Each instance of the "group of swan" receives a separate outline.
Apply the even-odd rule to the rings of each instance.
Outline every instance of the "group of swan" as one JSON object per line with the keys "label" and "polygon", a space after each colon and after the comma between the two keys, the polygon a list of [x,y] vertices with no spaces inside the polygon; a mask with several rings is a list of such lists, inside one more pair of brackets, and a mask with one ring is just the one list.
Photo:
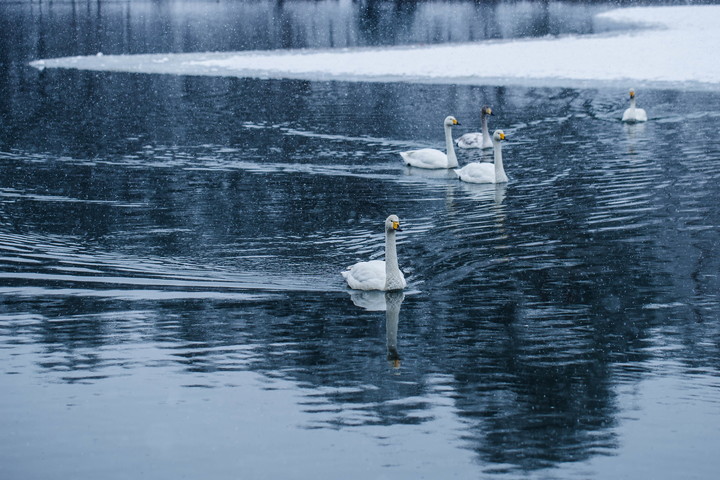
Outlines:
{"label": "group of swan", "polygon": [[400,154],[405,164],[414,167],[429,169],[453,169],[460,180],[472,183],[506,183],[508,179],[503,167],[501,142],[507,138],[502,130],[496,130],[491,138],[488,131],[487,122],[487,115],[492,115],[492,109],[486,106],[481,109],[482,132],[466,134],[459,138],[457,144],[463,148],[487,148],[492,147],[494,151],[494,164],[479,162],[470,163],[462,168],[455,168],[459,166],[453,145],[451,129],[456,125],[460,125],[455,117],[449,115],[444,121],[444,126],[446,142],[446,153],[436,149],[427,148],[402,152]]}
{"label": "group of swan", "polygon": [[[458,164],[453,145],[451,128],[460,124],[454,116],[447,116],[444,122],[447,153],[434,149],[424,149],[402,152],[400,154],[407,165],[431,169],[453,169],[460,180],[475,183],[502,183],[509,182],[503,167],[501,142],[506,138],[502,130],[496,130],[490,141],[487,126],[487,115],[492,115],[491,107],[483,107],[481,111],[482,133],[465,134],[458,139],[458,146],[465,148],[489,148],[488,143],[494,149],[494,164],[475,162],[458,169]],[[407,284],[403,274],[398,265],[396,242],[396,232],[401,231],[399,218],[395,215],[390,215],[385,222],[385,260],[376,260],[356,263],[341,273],[346,280],[350,288],[360,290],[371,290],[392,291],[404,289]],[[630,107],[623,113],[622,122],[646,122],[647,118],[646,110],[636,107],[635,92],[630,89]]]}

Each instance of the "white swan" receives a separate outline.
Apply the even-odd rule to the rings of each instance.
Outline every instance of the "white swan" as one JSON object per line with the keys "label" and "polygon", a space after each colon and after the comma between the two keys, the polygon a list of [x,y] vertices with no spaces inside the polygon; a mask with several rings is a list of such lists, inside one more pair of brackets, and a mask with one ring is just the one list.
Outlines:
{"label": "white swan", "polygon": [[396,232],[401,231],[399,219],[396,215],[390,215],[385,222],[385,260],[375,260],[356,263],[341,273],[346,280],[350,288],[361,290],[379,290],[388,291],[404,289],[407,284],[403,274],[398,266],[396,246]]}
{"label": "white swan", "polygon": [[459,148],[473,148],[486,149],[494,147],[491,139],[488,128],[488,116],[493,115],[492,110],[489,106],[483,106],[481,110],[481,132],[477,132],[467,133],[458,138],[456,142]]}
{"label": "white swan", "polygon": [[483,162],[477,162],[471,163],[460,169],[454,169],[460,180],[471,183],[504,183],[508,182],[508,178],[505,173],[503,165],[501,141],[505,140],[505,133],[501,130],[496,130],[493,135],[494,159],[494,164]]}
{"label": "white swan", "polygon": [[457,158],[454,150],[451,130],[453,126],[461,124],[452,116],[447,116],[444,121],[444,127],[447,153],[434,149],[427,148],[423,149],[399,152],[405,164],[416,167],[430,169],[441,169],[454,168],[458,166]]}
{"label": "white swan", "polygon": [[634,89],[631,89],[629,93],[630,97],[630,107],[624,111],[622,119],[623,122],[647,122],[647,115],[645,110],[641,108],[636,108],[636,102]]}

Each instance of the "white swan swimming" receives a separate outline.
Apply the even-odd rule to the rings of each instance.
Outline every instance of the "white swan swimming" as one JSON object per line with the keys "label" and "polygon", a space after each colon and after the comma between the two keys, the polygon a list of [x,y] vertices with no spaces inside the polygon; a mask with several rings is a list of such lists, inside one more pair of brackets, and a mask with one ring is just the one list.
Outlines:
{"label": "white swan swimming", "polygon": [[486,149],[494,147],[491,139],[488,128],[488,116],[493,115],[491,107],[487,106],[483,106],[481,110],[481,132],[477,132],[467,133],[458,138],[456,142],[459,148],[473,148]]}
{"label": "white swan swimming", "polygon": [[629,93],[630,97],[630,107],[624,111],[622,119],[623,122],[647,122],[647,115],[645,110],[641,108],[636,108],[636,102],[634,89],[631,89]]}
{"label": "white swan swimming", "polygon": [[361,290],[381,290],[386,291],[401,290],[405,288],[407,284],[403,274],[399,268],[398,264],[396,246],[396,232],[401,231],[399,219],[396,215],[390,215],[385,222],[385,260],[375,260],[356,263],[341,273],[346,280],[350,288]]}
{"label": "white swan swimming", "polygon": [[457,158],[454,150],[451,130],[453,126],[461,124],[452,116],[447,116],[444,121],[444,127],[447,153],[434,149],[427,148],[423,149],[399,152],[405,164],[416,167],[430,169],[441,169],[454,168],[458,166]]}
{"label": "white swan swimming", "polygon": [[496,130],[493,135],[494,159],[494,163],[480,162],[471,163],[460,169],[454,169],[460,180],[471,183],[504,183],[508,182],[508,178],[505,173],[503,165],[501,141],[505,140],[505,133],[501,130]]}

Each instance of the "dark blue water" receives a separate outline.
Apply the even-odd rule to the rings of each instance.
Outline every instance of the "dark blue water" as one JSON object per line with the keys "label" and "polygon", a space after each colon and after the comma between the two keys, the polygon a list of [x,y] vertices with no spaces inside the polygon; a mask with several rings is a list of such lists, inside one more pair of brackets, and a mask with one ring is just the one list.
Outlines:
{"label": "dark blue water", "polygon": [[[29,60],[63,55],[345,46],[479,40],[593,31],[592,14],[609,6],[555,3],[391,2],[81,2],[3,3],[0,9],[0,450],[0,478],[591,478],[715,478],[720,421],[719,227],[720,223],[720,95],[710,92],[639,89],[639,101],[652,117],[646,125],[622,125],[626,91],[205,78],[32,69]],[[442,119],[453,113],[464,125],[455,135],[478,129],[480,104],[493,105],[492,128],[503,128],[510,139],[504,149],[508,186],[466,185],[449,175],[403,168],[398,151],[421,146],[442,147]],[[404,295],[351,296],[338,272],[354,261],[383,257],[382,223],[391,212],[400,216],[399,259],[410,285]],[[484,158],[478,151],[460,151],[460,164]]]}

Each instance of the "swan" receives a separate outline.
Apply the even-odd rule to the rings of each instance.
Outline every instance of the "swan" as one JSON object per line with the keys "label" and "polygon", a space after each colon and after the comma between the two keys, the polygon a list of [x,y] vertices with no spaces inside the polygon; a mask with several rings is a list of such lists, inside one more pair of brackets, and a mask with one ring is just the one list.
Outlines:
{"label": "swan", "polygon": [[505,140],[506,136],[502,130],[496,130],[493,135],[494,160],[494,164],[483,162],[477,162],[471,163],[460,169],[454,169],[460,180],[472,183],[504,183],[508,182],[508,178],[505,173],[503,166],[501,141]]}
{"label": "swan", "polygon": [[454,168],[458,166],[457,158],[454,150],[451,130],[453,126],[460,125],[456,118],[452,116],[447,116],[444,121],[444,126],[447,154],[439,150],[427,148],[423,149],[399,152],[405,164],[416,167],[430,169],[441,169]]}
{"label": "swan", "polygon": [[635,92],[632,88],[629,93],[630,99],[630,107],[624,111],[622,119],[623,122],[647,122],[647,115],[645,110],[641,108],[637,108],[636,105]]}
{"label": "swan", "polygon": [[481,132],[466,133],[457,139],[456,142],[457,146],[461,148],[475,148],[486,149],[494,147],[491,139],[488,128],[488,116],[493,115],[491,107],[487,106],[483,106],[481,110]]}
{"label": "swan", "polygon": [[360,290],[379,290],[386,291],[401,290],[405,288],[407,284],[403,274],[398,265],[396,247],[396,232],[401,231],[399,218],[395,215],[390,215],[385,222],[385,260],[375,260],[357,263],[349,267],[341,273],[347,282],[350,288]]}

